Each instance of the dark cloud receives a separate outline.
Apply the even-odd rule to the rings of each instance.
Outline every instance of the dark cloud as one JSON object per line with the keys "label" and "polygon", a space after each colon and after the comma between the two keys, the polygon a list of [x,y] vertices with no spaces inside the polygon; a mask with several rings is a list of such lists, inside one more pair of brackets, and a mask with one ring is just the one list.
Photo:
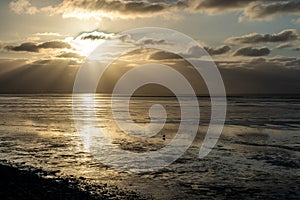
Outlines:
{"label": "dark cloud", "polygon": [[76,38],[76,39],[85,40],[106,40],[111,39],[115,36],[114,35],[113,33],[106,33],[97,31],[93,31],[91,32],[84,32],[79,34]]}
{"label": "dark cloud", "polygon": [[73,58],[80,59],[84,58],[84,57],[76,53],[72,52],[63,52],[61,53],[55,57],[62,58]]}
{"label": "dark cloud", "polygon": [[16,51],[33,52],[39,52],[40,49],[62,49],[67,48],[65,49],[70,49],[72,48],[71,45],[65,42],[61,41],[47,41],[49,42],[39,43],[26,42],[16,46],[13,46],[9,45],[4,47],[5,50],[12,51]]}
{"label": "dark cloud", "polygon": [[243,16],[245,16],[252,20],[273,19],[271,18],[289,14],[294,14],[299,15],[300,11],[300,0],[278,0],[274,1],[264,0],[202,0],[195,9],[206,12],[210,14],[217,14],[222,13],[225,11],[232,11],[239,10],[243,11]]}
{"label": "dark cloud", "polygon": [[243,47],[237,50],[233,53],[233,56],[247,56],[254,57],[261,56],[265,56],[269,55],[271,51],[267,48],[266,47],[260,48],[247,47]]}
{"label": "dark cloud", "polygon": [[204,0],[200,2],[196,8],[196,10],[204,10],[204,11],[208,9],[209,12],[224,12],[224,10],[230,10],[239,9],[243,8],[251,2],[257,1],[255,0]]}
{"label": "dark cloud", "polygon": [[252,20],[271,19],[274,17],[280,16],[288,14],[299,15],[300,7],[300,2],[297,0],[278,0],[274,1],[264,0],[189,0],[138,0],[140,1],[129,0],[65,0],[61,3],[57,5],[39,8],[30,4],[29,0],[19,0],[10,3],[10,9],[17,14],[33,14],[45,12],[51,15],[54,13],[63,15],[65,17],[88,18],[94,17],[95,18],[100,19],[104,17],[109,18],[125,18],[148,17],[158,16],[160,14],[167,14],[178,11],[184,11],[193,13],[198,12],[204,12],[210,14],[218,14],[230,11],[241,11],[243,18],[246,17]]}
{"label": "dark cloud", "polygon": [[189,8],[192,1],[188,0],[168,1],[137,1],[117,0],[113,1],[107,0],[97,0],[99,1],[91,0],[80,0],[74,1],[64,0],[61,4],[54,8],[58,13],[67,14],[73,14],[75,18],[79,14],[87,15],[93,11],[94,16],[98,14],[103,17],[103,15],[110,18],[117,17],[126,17],[149,16],[160,13]]}
{"label": "dark cloud", "polygon": [[124,35],[121,35],[117,38],[123,42],[132,42],[132,40],[131,35],[127,34],[122,34]]}
{"label": "dark cloud", "polygon": [[64,49],[62,48],[70,49],[72,48],[71,45],[65,42],[61,41],[48,41],[50,42],[45,42],[38,45],[37,47],[41,49],[45,48],[44,49],[50,48],[55,49]]}
{"label": "dark cloud", "polygon": [[224,54],[230,51],[231,48],[230,47],[225,45],[215,48],[206,46],[207,47],[203,47],[203,48],[197,45],[189,48],[186,52],[182,52],[177,55],[169,52],[160,51],[156,52],[150,56],[150,59],[155,60],[168,60],[175,59],[190,58],[200,58],[203,56],[207,56],[209,53],[211,56],[215,55],[219,55]]}
{"label": "dark cloud", "polygon": [[86,36],[82,37],[82,40],[97,40],[106,39],[106,37],[104,36],[100,36],[88,35],[90,36]]}
{"label": "dark cloud", "polygon": [[203,56],[211,55],[211,56],[224,54],[230,51],[231,49],[229,46],[225,45],[220,46],[215,48],[214,47],[210,47],[206,45],[204,45],[203,49],[201,46],[195,45],[197,46],[193,46],[188,49],[187,52],[184,52],[180,54],[183,56],[189,58],[199,58]]}
{"label": "dark cloud", "polygon": [[183,58],[178,55],[173,53],[163,51],[159,51],[154,53],[148,58],[151,60],[170,60],[177,59],[181,59]]}
{"label": "dark cloud", "polygon": [[275,64],[279,65],[278,64],[283,67],[290,68],[296,68],[300,70],[300,58],[292,57],[273,57],[275,58],[271,58],[267,60],[270,64],[271,63],[275,65]]}
{"label": "dark cloud", "polygon": [[137,44],[142,45],[159,45],[166,44],[168,43],[164,40],[155,39],[149,38],[144,38],[139,40],[138,39]]}
{"label": "dark cloud", "polygon": [[81,0],[73,1],[65,0],[55,8],[56,12],[61,13],[66,16],[70,16],[75,17],[80,15],[81,16],[87,15],[92,12],[95,16],[99,11],[99,16],[103,17],[104,16],[109,18],[118,17],[124,18],[141,17],[151,17],[156,14],[167,13],[176,11],[180,10],[190,12],[207,12],[212,14],[216,14],[221,13],[225,11],[231,10],[242,9],[246,7],[249,3],[256,0],[196,0],[198,1],[190,0],[161,0],[163,1],[149,0],[138,1],[118,0],[113,1],[105,0]]}
{"label": "dark cloud", "polygon": [[21,51],[34,52],[38,52],[39,50],[38,46],[34,43],[28,42],[24,43],[23,43],[17,46],[5,46],[4,49],[10,51]]}
{"label": "dark cloud", "polygon": [[274,17],[280,16],[288,14],[298,14],[299,16],[300,10],[300,1],[298,0],[279,0],[275,1],[257,1],[252,3],[247,6],[244,12],[245,16],[246,16],[253,20],[262,19],[270,19]]}
{"label": "dark cloud", "polygon": [[216,63],[219,67],[224,68],[234,68],[253,69],[257,69],[262,68],[267,69],[271,72],[272,72],[272,68],[280,68],[283,70],[287,70],[293,68],[299,70],[300,70],[300,58],[294,57],[286,57],[276,56],[278,57],[268,58],[254,58],[250,60],[249,59],[245,60],[225,60],[217,61]]}
{"label": "dark cloud", "polygon": [[279,33],[275,34],[263,34],[253,33],[246,35],[238,37],[236,37],[228,38],[225,42],[232,44],[253,44],[265,42],[284,42],[293,40],[297,40],[298,36],[298,35],[295,29],[286,29],[288,30],[284,30]]}
{"label": "dark cloud", "polygon": [[123,42],[127,43],[131,43],[138,46],[145,46],[150,45],[148,46],[161,45],[172,45],[172,44],[163,39],[159,39],[144,37],[140,39],[136,40],[131,37],[131,35],[125,34],[123,35],[118,35],[117,38]]}
{"label": "dark cloud", "polygon": [[300,47],[296,48],[293,50],[297,51],[300,51]]}
{"label": "dark cloud", "polygon": [[299,68],[300,64],[300,60],[298,57],[297,59],[289,61],[288,60],[285,64],[286,67]]}
{"label": "dark cloud", "polygon": [[219,55],[224,54],[230,51],[231,49],[229,46],[225,45],[215,48],[211,47],[204,47],[205,50],[211,55]]}

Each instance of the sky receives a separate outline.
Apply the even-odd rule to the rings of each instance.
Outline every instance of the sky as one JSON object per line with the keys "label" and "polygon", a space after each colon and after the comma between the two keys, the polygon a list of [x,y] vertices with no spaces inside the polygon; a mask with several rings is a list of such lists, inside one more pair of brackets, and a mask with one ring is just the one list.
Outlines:
{"label": "sky", "polygon": [[[224,81],[227,94],[300,94],[300,0],[276,0],[272,1],[240,0],[150,0],[51,0],[1,0],[0,5],[0,93],[68,93],[72,92],[74,81],[79,68],[95,48],[107,41],[120,41],[120,45],[134,45],[140,49],[115,62],[107,73],[101,91],[109,92],[117,80],[126,69],[136,67],[138,63],[157,62],[170,65],[181,70],[194,83],[196,92],[204,95],[207,91],[203,85],[201,77],[193,77],[193,72],[189,70],[188,64],[173,55],[159,51],[142,49],[146,45],[151,45],[154,49],[160,45],[172,45],[167,40],[148,37],[135,38],[120,33],[130,29],[148,27],[158,27],[176,30],[194,39],[208,52],[218,67]],[[200,51],[194,46],[189,46],[186,52],[178,52],[179,55],[185,55],[196,58]],[[111,55],[113,50],[107,50]]]}

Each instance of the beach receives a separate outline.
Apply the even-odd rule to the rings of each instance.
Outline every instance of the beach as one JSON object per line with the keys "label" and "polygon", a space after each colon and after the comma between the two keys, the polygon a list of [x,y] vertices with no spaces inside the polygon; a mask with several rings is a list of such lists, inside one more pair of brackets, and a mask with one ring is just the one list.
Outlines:
{"label": "beach", "polygon": [[[23,96],[1,96],[0,101],[1,118],[0,127],[0,147],[1,199],[155,199],[299,199],[299,184],[300,153],[299,138],[299,121],[300,99],[287,97],[268,98],[264,97],[248,98],[240,97],[228,98],[228,112],[224,129],[218,142],[209,154],[203,158],[198,158],[199,148],[206,133],[209,114],[208,104],[209,98],[199,98],[202,117],[198,133],[193,144],[180,158],[170,165],[159,170],[141,173],[120,171],[102,163],[92,155],[87,147],[88,141],[81,137],[74,125],[72,109],[72,99],[70,95],[25,95]],[[109,102],[107,97],[99,95],[96,99],[99,119],[103,119],[101,127],[108,129],[115,144],[122,149],[135,152],[152,151],[160,148],[171,141],[179,122],[177,110],[179,105],[171,98],[163,98],[149,99],[141,98],[133,99],[132,105],[134,109],[133,115],[138,123],[147,123],[147,114],[142,114],[152,102],[165,105],[173,111],[168,120],[166,130],[150,139],[144,141],[126,137],[111,123],[112,119],[106,109]],[[119,159],[120,166],[126,166],[127,159]],[[167,137],[162,140],[162,133]],[[88,105],[81,108],[88,109]]]}
{"label": "beach", "polygon": [[[71,177],[67,178],[47,179],[42,177],[41,174],[45,175],[51,173],[40,170],[31,171],[19,170],[13,167],[5,165],[0,165],[0,198],[3,199],[72,199],[139,199],[145,199],[145,196],[143,198],[136,193],[132,191],[124,191],[116,187],[104,185],[93,186],[85,182],[85,184],[81,183],[77,180]],[[81,177],[80,181],[84,181],[84,177]]]}

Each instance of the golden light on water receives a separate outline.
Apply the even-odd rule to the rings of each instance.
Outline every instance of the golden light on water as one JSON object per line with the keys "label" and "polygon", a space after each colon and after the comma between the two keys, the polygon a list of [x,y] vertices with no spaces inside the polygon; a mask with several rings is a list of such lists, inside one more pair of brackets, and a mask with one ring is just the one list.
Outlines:
{"label": "golden light on water", "polygon": [[80,133],[81,135],[82,141],[83,139],[84,148],[87,152],[89,150],[91,143],[91,133],[94,133],[96,130],[95,126],[91,125],[94,123],[94,118],[96,118],[94,110],[94,94],[84,94],[80,96],[80,100],[85,112],[83,112],[89,116],[83,116],[82,119],[83,123],[82,124]]}
{"label": "golden light on water", "polygon": [[87,107],[85,106],[89,105],[89,107],[93,108],[94,100],[94,94],[83,94],[82,97],[83,102],[83,106]]}

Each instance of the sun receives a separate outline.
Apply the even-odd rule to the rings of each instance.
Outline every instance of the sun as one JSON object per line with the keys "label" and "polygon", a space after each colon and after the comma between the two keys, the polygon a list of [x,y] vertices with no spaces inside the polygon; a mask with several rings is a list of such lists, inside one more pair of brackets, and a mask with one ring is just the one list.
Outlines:
{"label": "sun", "polygon": [[73,39],[66,39],[65,41],[69,43],[78,53],[79,54],[85,57],[89,56],[98,46],[102,44],[105,40],[83,40],[75,39],[71,38]]}
{"label": "sun", "polygon": [[111,39],[115,37],[115,34],[110,34],[102,32],[97,31],[93,31],[91,32],[86,32],[82,33],[76,37],[69,37],[65,38],[65,42],[68,42],[78,53],[79,54],[86,57],[90,55],[98,46],[102,44],[107,40]]}

